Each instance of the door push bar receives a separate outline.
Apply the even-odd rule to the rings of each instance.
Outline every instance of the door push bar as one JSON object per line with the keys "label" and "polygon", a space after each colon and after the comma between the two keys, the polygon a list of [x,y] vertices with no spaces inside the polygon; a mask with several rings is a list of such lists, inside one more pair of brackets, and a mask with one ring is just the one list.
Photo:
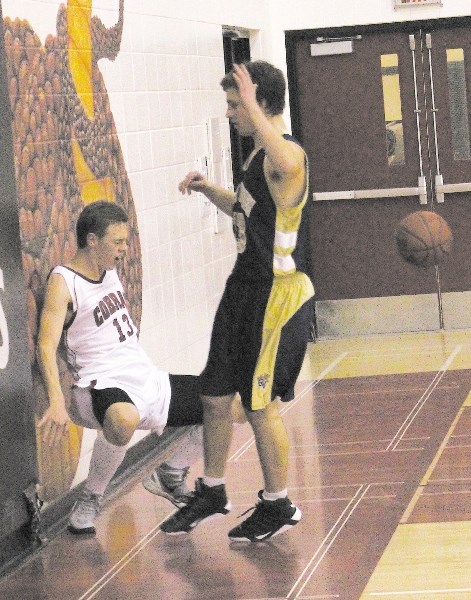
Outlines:
{"label": "door push bar", "polygon": [[443,203],[445,199],[444,195],[448,193],[452,193],[471,192],[471,182],[454,183],[446,184],[443,183],[443,175],[435,175],[435,187],[437,203]]}
{"label": "door push bar", "polygon": [[419,196],[419,202],[422,206],[427,204],[427,193],[425,176],[418,177],[418,187],[388,188],[364,190],[339,191],[325,192],[314,192],[312,195],[312,201],[348,200],[365,199],[391,198],[398,197],[415,196]]}
{"label": "door push bar", "polygon": [[355,36],[335,37],[317,37],[316,40],[317,43],[330,43],[334,42],[347,41],[362,40],[362,36],[360,35],[353,35]]}

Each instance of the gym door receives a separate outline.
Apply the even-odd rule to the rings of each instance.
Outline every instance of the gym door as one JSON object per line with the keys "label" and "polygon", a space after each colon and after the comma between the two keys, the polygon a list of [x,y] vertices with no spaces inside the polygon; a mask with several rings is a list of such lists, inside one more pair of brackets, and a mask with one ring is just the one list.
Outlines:
{"label": "gym door", "polygon": [[471,236],[470,232],[471,210],[471,146],[470,142],[471,98],[471,35],[468,23],[468,27],[430,28],[422,33],[425,43],[424,58],[431,104],[431,126],[433,130],[431,154],[431,182],[433,194],[434,209],[448,221],[454,233],[454,249],[452,257],[439,271],[439,281],[444,329],[471,328]]}
{"label": "gym door", "polygon": [[[419,22],[401,24],[401,32],[386,26],[377,31],[367,28],[327,32],[288,32],[287,37],[289,79],[292,102],[293,130],[303,143],[310,159],[312,200],[311,215],[312,274],[316,291],[316,329],[320,337],[407,331],[420,331],[471,326],[471,317],[465,319],[466,304],[470,303],[471,277],[465,272],[471,258],[464,236],[471,177],[467,121],[471,76],[471,39],[463,25],[445,26],[438,20],[432,30]],[[394,227],[407,213],[420,209],[436,210],[450,222],[456,238],[453,258],[440,268],[421,270],[405,263],[398,256],[394,239]]]}

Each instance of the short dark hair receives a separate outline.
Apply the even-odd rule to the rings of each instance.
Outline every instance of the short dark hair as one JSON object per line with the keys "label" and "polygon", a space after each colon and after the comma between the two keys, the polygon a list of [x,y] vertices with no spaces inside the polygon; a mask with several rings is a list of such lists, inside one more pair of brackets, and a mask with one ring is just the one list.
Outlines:
{"label": "short dark hair", "polygon": [[[267,62],[259,60],[260,61],[245,62],[243,63],[246,67],[254,83],[257,84],[256,97],[259,104],[264,100],[266,104],[266,110],[273,116],[283,113],[285,105],[285,100],[286,84],[284,75],[281,70]],[[230,70],[221,81],[220,84],[224,91],[231,89],[238,90],[237,84],[233,76],[233,70]]]}
{"label": "short dark hair", "polygon": [[81,249],[85,248],[87,244],[87,236],[90,232],[96,234],[99,238],[103,238],[109,225],[117,223],[124,223],[128,222],[128,217],[125,211],[119,206],[113,202],[105,200],[99,200],[88,205],[83,209],[78,218],[76,226],[77,246]]}

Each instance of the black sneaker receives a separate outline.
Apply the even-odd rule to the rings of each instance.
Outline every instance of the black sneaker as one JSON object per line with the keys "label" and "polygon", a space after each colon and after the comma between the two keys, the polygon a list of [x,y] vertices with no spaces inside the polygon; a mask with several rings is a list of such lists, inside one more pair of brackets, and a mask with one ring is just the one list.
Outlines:
{"label": "black sneaker", "polygon": [[212,487],[206,486],[203,482],[201,478],[197,478],[195,485],[194,496],[190,498],[188,503],[160,525],[160,529],[164,532],[170,535],[176,535],[190,532],[202,521],[228,514],[231,508],[231,503],[228,501],[224,485],[220,485]]}
{"label": "black sneaker", "polygon": [[279,499],[274,501],[265,501],[262,496],[263,490],[258,493],[260,501],[251,510],[255,509],[251,516],[249,517],[240,525],[231,530],[228,535],[231,541],[243,541],[258,542],[267,540],[280,534],[297,524],[300,520],[302,515],[301,510],[294,505],[288,498]]}

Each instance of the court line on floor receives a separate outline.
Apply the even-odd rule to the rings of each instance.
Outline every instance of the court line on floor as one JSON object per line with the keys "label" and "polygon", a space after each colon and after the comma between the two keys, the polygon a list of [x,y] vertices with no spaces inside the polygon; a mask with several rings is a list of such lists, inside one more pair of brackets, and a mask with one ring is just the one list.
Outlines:
{"label": "court line on floor", "polygon": [[[331,534],[337,523],[327,536],[297,581],[288,595],[286,599],[295,598],[299,600],[300,595],[321,562],[343,527],[368,490],[369,485],[366,489],[363,489],[361,496],[357,501],[348,515],[333,537],[328,541]],[[458,345],[439,369],[432,381],[405,420],[389,445],[388,449],[396,450],[398,444],[404,438],[405,434],[428,399],[436,388],[461,349],[461,345]],[[316,557],[322,550],[322,554],[302,584],[296,595],[293,595],[303,579]],[[380,597],[388,595],[380,593]],[[456,590],[459,591],[467,591],[465,590]]]}
{"label": "court line on floor", "polygon": [[[464,408],[462,406],[458,411],[454,419],[428,468],[402,516],[400,520],[400,524],[404,524],[407,523],[421,497],[430,478],[444,451],[463,412]],[[449,366],[463,346],[458,345],[444,364],[442,368]]]}
{"label": "court line on floor", "polygon": [[[430,384],[398,431],[388,448],[395,450],[421,409],[432,393],[434,391],[461,349],[461,345],[458,345],[440,368]],[[287,597],[287,599],[294,598],[300,599],[300,594],[311,578],[315,571],[337,536],[340,532],[341,528],[339,530],[327,545],[320,558],[304,582],[296,595],[292,597],[292,594],[296,589],[308,569],[309,565],[305,569]],[[459,593],[471,591],[471,588],[467,589],[445,590],[423,590],[422,593],[432,594],[439,593]],[[407,594],[417,595],[422,592],[416,592],[370,593],[371,596],[384,596],[393,595],[397,596]],[[358,504],[367,492],[366,488],[361,497],[352,509],[344,524],[346,523]],[[327,540],[331,532],[330,531],[311,561],[311,564],[317,554],[321,551]]]}
{"label": "court line on floor", "polygon": [[458,412],[436,453],[413,496],[408,505],[400,521],[400,524],[407,523],[413,511],[424,491],[426,486],[429,481],[432,474],[442,455],[463,412],[463,407],[461,407]]}
{"label": "court line on floor", "polygon": [[[454,430],[463,411],[463,407],[461,407],[448,430],[426,472],[423,476],[414,494],[400,519],[398,527],[407,523],[412,513],[424,491],[427,484]],[[396,435],[397,441],[393,447],[395,449],[414,420],[417,415],[453,362],[457,355],[462,349],[462,345],[457,345],[453,351],[436,374],[429,386],[406,419]],[[471,592],[471,588],[448,589],[425,590],[390,591],[376,592],[367,592],[369,597],[399,597],[410,598],[416,596],[422,596],[429,595],[432,597],[437,594],[451,594],[467,592]]]}
{"label": "court line on floor", "polygon": [[457,345],[453,351],[440,368],[425,391],[415,405],[398,430],[387,450],[395,450],[399,444],[403,439],[405,434],[414,421],[416,417],[448,370],[457,355],[462,350],[462,345]]}
{"label": "court line on floor", "polygon": [[471,592],[471,587],[467,588],[454,588],[446,589],[424,590],[416,590],[380,592],[368,592],[369,596],[381,597],[394,596],[407,596],[407,597],[419,595],[450,594],[460,593],[467,592],[465,593]]}
{"label": "court line on floor", "polygon": [[[284,415],[296,405],[306,394],[317,386],[348,354],[348,352],[343,352],[333,361],[314,379],[290,402],[284,405],[280,411],[280,415]],[[252,435],[229,459],[230,462],[235,462],[253,446],[255,442],[255,439]]]}
{"label": "court line on floor", "polygon": [[302,592],[319,566],[332,545],[345,526],[355,510],[369,490],[370,484],[360,486],[353,497],[344,509],[311,558],[291,589],[286,597],[286,600],[299,599]]}
{"label": "court line on floor", "polygon": [[160,526],[164,519],[151,530],[132,548],[116,563],[81,596],[77,600],[90,600],[96,596],[98,592],[102,589],[143,549],[156,537],[160,531]]}
{"label": "court line on floor", "polygon": [[[90,600],[95,597],[98,592],[110,581],[144,548],[156,537],[160,531],[160,525],[163,521],[149,532],[132,548],[90,588],[77,600]],[[305,388],[290,404],[297,403],[303,396],[323,379],[330,371],[334,369],[337,365],[348,353],[345,352],[340,355],[325,369],[320,373],[318,377]],[[228,460],[235,460],[233,457],[238,457],[239,450]],[[243,444],[242,449],[246,450],[247,444]],[[251,439],[253,444],[254,438]]]}

